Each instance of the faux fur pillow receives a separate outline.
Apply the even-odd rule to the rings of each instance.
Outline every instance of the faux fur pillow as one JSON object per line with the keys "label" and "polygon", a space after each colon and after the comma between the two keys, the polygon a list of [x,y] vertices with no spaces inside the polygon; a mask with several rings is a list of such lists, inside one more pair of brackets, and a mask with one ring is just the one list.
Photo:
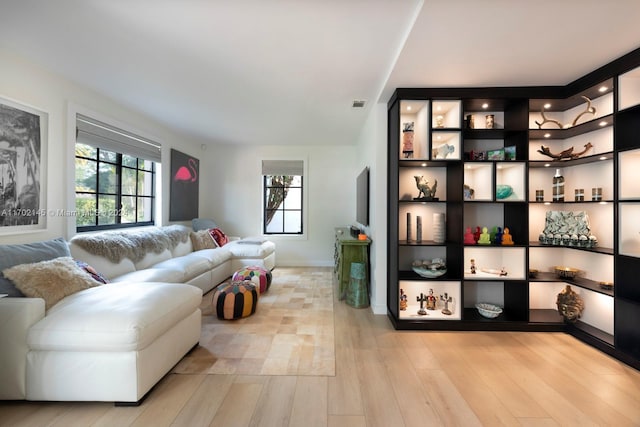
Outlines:
{"label": "faux fur pillow", "polygon": [[213,239],[208,230],[203,230],[196,232],[191,232],[190,235],[194,251],[205,249],[211,249],[216,248],[216,244]]}
{"label": "faux fur pillow", "polygon": [[79,267],[71,257],[60,257],[51,260],[28,264],[22,264],[3,270],[4,275],[11,280],[20,291],[27,297],[44,298],[46,311],[65,297],[82,290],[101,285],[87,273]]}

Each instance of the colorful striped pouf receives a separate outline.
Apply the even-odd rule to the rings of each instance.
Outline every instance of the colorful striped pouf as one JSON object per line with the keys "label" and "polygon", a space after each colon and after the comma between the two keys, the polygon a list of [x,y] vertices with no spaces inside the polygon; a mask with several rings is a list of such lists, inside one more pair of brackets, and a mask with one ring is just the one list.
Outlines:
{"label": "colorful striped pouf", "polygon": [[248,280],[255,284],[258,287],[261,294],[267,291],[271,284],[272,279],[272,275],[270,271],[260,266],[247,266],[235,272],[231,280],[237,281]]}
{"label": "colorful striped pouf", "polygon": [[249,281],[232,281],[232,282],[220,285],[215,291],[212,303],[215,308],[216,312],[218,318],[224,320],[233,320],[250,316],[255,313],[257,307],[259,294],[256,286]]}

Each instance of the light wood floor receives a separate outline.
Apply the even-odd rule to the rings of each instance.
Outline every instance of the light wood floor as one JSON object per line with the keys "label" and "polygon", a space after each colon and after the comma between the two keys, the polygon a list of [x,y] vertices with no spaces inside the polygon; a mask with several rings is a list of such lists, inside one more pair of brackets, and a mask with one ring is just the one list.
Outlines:
{"label": "light wood floor", "polygon": [[209,374],[170,374],[163,379],[141,406],[132,408],[115,407],[107,403],[52,403],[0,402],[0,426],[7,426],[253,426],[385,426],[478,425],[495,426],[613,425],[617,426],[640,425],[640,373],[567,335],[558,333],[462,332],[401,332],[393,330],[385,316],[375,316],[367,309],[354,309],[334,299],[336,368],[336,376],[265,376]]}

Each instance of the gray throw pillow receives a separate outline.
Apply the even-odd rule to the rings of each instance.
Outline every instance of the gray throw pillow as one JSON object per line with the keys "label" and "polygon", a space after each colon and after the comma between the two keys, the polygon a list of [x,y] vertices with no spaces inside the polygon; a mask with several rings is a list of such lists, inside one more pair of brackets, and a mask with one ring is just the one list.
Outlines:
{"label": "gray throw pillow", "polygon": [[11,297],[22,297],[25,295],[16,288],[14,284],[1,273],[2,270],[17,265],[45,261],[60,257],[69,257],[71,256],[67,242],[62,238],[58,238],[50,240],[39,242],[23,244],[0,245],[0,294],[7,294]]}
{"label": "gray throw pillow", "polygon": [[206,230],[210,229],[219,228],[218,226],[213,220],[204,218],[196,218],[192,220],[192,226],[194,231],[196,232],[202,230]]}

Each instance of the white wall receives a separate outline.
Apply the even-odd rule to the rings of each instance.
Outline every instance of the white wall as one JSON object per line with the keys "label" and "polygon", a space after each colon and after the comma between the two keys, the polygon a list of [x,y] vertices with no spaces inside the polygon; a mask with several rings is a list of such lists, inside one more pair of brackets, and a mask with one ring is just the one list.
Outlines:
{"label": "white wall", "polygon": [[[7,50],[0,48],[0,96],[38,109],[48,113],[48,152],[46,181],[47,189],[47,209],[67,209],[74,196],[72,178],[66,171],[73,167],[73,152],[67,142],[73,140],[74,126],[69,130],[68,117],[69,105],[76,105],[99,113],[146,135],[153,136],[162,143],[163,185],[166,191],[163,200],[163,219],[168,220],[168,201],[170,148],[174,147],[189,154],[200,157],[202,141],[195,141],[185,136],[174,133],[161,124],[147,118],[105,97],[62,78],[34,64]],[[68,219],[61,217],[47,217],[47,230],[9,235],[0,233],[0,244],[29,242],[62,236],[68,238],[76,231],[67,226]]]}
{"label": "white wall", "polygon": [[386,304],[387,298],[387,203],[387,140],[386,136],[387,120],[387,106],[383,103],[378,103],[372,109],[357,142],[358,163],[355,170],[360,170],[365,166],[370,166],[370,225],[365,230],[372,240],[371,251],[371,309],[376,314],[387,314]]}
{"label": "white wall", "polygon": [[[365,164],[372,168],[372,191],[375,191],[375,165],[367,159],[374,156],[368,144],[359,148],[355,146],[275,146],[239,147],[196,140],[173,132],[161,124],[107,98],[44,69],[7,50],[0,49],[0,96],[31,106],[48,113],[49,118],[47,173],[47,209],[68,209],[74,205],[73,169],[74,111],[93,112],[100,115],[99,119],[110,118],[117,124],[162,142],[162,183],[163,189],[162,212],[163,224],[168,223],[170,149],[175,148],[200,159],[200,217],[212,217],[231,235],[245,236],[261,234],[262,182],[260,168],[262,159],[301,159],[306,162],[305,191],[306,200],[305,235],[301,237],[272,237],[277,244],[277,263],[281,266],[333,266],[334,228],[355,224],[355,211],[356,176]],[[73,220],[61,217],[47,217],[47,230],[9,235],[0,233],[0,244],[29,242],[62,236],[69,239],[75,232]]]}
{"label": "white wall", "polygon": [[304,236],[269,236],[277,245],[277,266],[333,266],[335,227],[348,226],[355,222],[356,208],[355,202],[357,169],[355,164],[356,146],[252,146],[210,145],[201,157],[210,168],[201,172],[201,209],[200,216],[214,219],[227,234],[237,236],[257,236],[262,234],[262,187],[261,160],[305,160],[306,172],[304,179],[304,193],[305,205]]}

